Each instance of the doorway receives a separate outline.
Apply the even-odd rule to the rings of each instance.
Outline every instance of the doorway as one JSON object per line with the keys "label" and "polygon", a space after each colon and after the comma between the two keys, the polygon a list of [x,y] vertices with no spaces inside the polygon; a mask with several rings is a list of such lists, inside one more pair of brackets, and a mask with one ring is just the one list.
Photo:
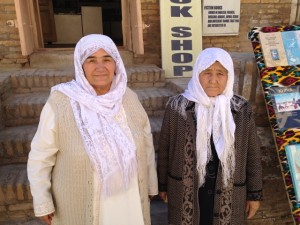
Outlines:
{"label": "doorway", "polygon": [[123,46],[122,15],[122,11],[121,0],[39,0],[39,4],[42,28],[43,33],[44,47],[47,48],[74,47],[78,40],[82,37],[88,34],[97,33],[105,34],[113,39],[117,46]]}
{"label": "doorway", "polygon": [[[36,51],[52,48],[57,48],[74,47],[76,42],[84,35],[89,33],[102,33],[111,37],[119,47],[127,51],[131,51],[136,55],[144,54],[143,31],[144,26],[142,21],[141,4],[140,0],[49,0],[14,0],[16,12],[22,55],[26,56]],[[55,16],[60,17],[69,16],[70,21],[62,20],[55,21]],[[58,34],[64,34],[63,39]],[[100,22],[101,26],[94,26]],[[96,30],[100,27],[102,30]],[[58,25],[61,29],[59,32]]]}

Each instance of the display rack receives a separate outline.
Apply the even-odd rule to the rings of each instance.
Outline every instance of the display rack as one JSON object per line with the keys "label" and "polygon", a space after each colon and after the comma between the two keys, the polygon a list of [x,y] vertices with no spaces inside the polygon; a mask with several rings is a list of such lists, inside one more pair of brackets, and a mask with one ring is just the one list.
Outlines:
{"label": "display rack", "polygon": [[300,204],[296,199],[290,168],[285,149],[288,146],[298,144],[300,143],[300,129],[299,124],[290,124],[287,126],[279,126],[278,119],[276,116],[276,111],[278,109],[274,103],[274,99],[272,95],[272,89],[279,87],[287,87],[300,85],[300,65],[277,66],[273,67],[266,67],[265,61],[259,34],[261,33],[282,32],[296,31],[300,30],[300,26],[294,25],[288,26],[260,27],[256,27],[250,30],[248,37],[252,44],[254,54],[258,69],[263,91],[270,124],[276,146],[277,153],[283,176],[285,186],[295,224],[300,224]]}

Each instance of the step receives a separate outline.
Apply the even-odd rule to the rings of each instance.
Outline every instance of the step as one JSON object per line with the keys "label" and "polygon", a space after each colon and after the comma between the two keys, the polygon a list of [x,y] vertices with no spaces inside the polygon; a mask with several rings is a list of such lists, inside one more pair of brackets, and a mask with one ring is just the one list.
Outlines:
{"label": "step", "polygon": [[31,141],[37,129],[37,125],[26,125],[28,126],[7,127],[1,130],[0,131],[0,165],[5,165],[13,163],[27,163],[28,155],[30,148]]}
{"label": "step", "polygon": [[[37,129],[37,124],[33,125],[10,127],[6,127],[0,131],[0,165],[6,165],[14,163],[27,163],[28,155],[31,148],[30,144],[34,136]],[[162,117],[149,117],[151,129],[153,136],[153,140],[155,149],[157,150],[159,138],[160,130],[162,122]]]}
{"label": "step", "polygon": [[[33,53],[30,56],[30,67],[33,68],[58,68],[73,67],[74,63],[74,48],[70,48],[66,49],[46,49],[45,51],[41,50]],[[125,66],[129,66],[133,64],[133,53],[125,50],[119,49],[119,52]]]}
{"label": "step", "polygon": [[[4,122],[5,126],[14,126],[35,124],[38,123],[41,111],[49,96],[49,92],[36,92],[32,93],[14,94],[9,97],[3,102]],[[174,95],[174,92],[166,88],[149,87],[147,88],[132,89],[137,93],[141,102],[149,116],[161,115],[164,111],[165,105],[170,96]]]}
{"label": "step", "polygon": [[154,88],[134,89],[134,90],[137,94],[139,99],[143,106],[149,116],[162,116],[164,113],[166,104],[170,97],[176,94],[175,92],[167,88],[162,88],[152,87]]}
{"label": "step", "polygon": [[69,48],[71,49],[66,49],[60,50],[54,49],[42,51],[35,52],[30,55],[30,67],[33,68],[62,68],[67,66],[70,67],[74,65],[74,48]]}
{"label": "step", "polygon": [[128,81],[127,83],[128,87],[135,88],[156,87],[164,87],[165,85],[165,75],[164,70],[154,65],[137,64],[133,66],[127,66],[126,69],[127,73]]}
{"label": "step", "polygon": [[26,168],[27,164],[26,163],[23,163],[19,164],[14,164],[4,165],[0,166],[0,205],[6,205],[11,204],[9,205],[20,203],[27,203],[32,200],[32,197],[29,190],[29,181],[28,181]]}
{"label": "step", "polygon": [[14,220],[12,220],[1,223],[1,225],[44,225],[46,224],[39,219],[40,218],[29,217],[29,218]]}
{"label": "step", "polygon": [[24,69],[16,71],[11,72],[11,84],[12,88],[15,93],[27,93],[38,92],[45,91],[43,92],[49,91],[51,87],[57,84],[69,81],[74,79],[74,68],[65,68],[63,69]]}
{"label": "step", "polygon": [[0,216],[0,224],[3,221],[15,220],[16,221],[24,221],[24,218],[32,218],[33,214],[32,197],[30,192],[29,183],[27,176],[26,164],[13,164],[9,165],[0,166]]}
{"label": "step", "polygon": [[[66,67],[59,69],[48,69],[34,68],[12,71],[9,73],[11,80],[11,87],[15,93],[28,93],[44,91],[49,91],[51,87],[57,84],[69,81],[74,79],[75,72],[73,67]],[[141,64],[139,65],[135,65],[127,66],[126,68],[128,80],[128,86],[133,88],[156,87],[161,87],[165,85],[165,80],[164,71],[160,68],[155,65],[147,65]]]}
{"label": "step", "polygon": [[166,87],[173,91],[173,92],[177,94],[181,93],[185,92],[184,91],[187,87],[188,83],[191,78],[170,78],[166,80]]}
{"label": "step", "polygon": [[4,95],[9,92],[10,92],[11,86],[10,78],[11,74],[10,72],[0,72],[0,99],[4,99],[5,97]]}
{"label": "step", "polygon": [[[0,72],[0,109],[2,109],[2,101],[8,97],[11,91],[10,73],[6,72]],[[4,115],[2,110],[0,110],[0,130],[3,126],[4,128]]]}
{"label": "step", "polygon": [[38,123],[41,111],[43,107],[49,96],[49,92],[33,92],[35,93],[14,94],[7,98],[3,103],[3,110],[5,118],[4,122],[5,126],[12,126],[27,125],[34,124]]}

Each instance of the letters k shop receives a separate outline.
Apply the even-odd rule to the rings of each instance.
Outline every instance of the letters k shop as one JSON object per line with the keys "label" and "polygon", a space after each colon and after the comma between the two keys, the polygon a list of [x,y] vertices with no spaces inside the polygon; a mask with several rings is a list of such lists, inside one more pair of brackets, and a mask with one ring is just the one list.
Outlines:
{"label": "letters k shop", "polygon": [[202,19],[201,0],[160,0],[161,31],[162,64],[166,77],[170,78],[175,77],[191,77],[192,75],[193,66],[197,56],[202,49]]}

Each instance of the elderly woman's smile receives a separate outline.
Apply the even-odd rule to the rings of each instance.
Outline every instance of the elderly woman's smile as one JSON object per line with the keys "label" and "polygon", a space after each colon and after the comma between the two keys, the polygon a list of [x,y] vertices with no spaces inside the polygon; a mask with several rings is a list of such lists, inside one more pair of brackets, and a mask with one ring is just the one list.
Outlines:
{"label": "elderly woman's smile", "polygon": [[111,56],[103,49],[99,49],[99,50],[90,56],[85,60],[83,64],[83,68],[86,78],[95,90],[98,96],[107,93],[110,89],[114,76],[115,68],[116,67],[115,62]]}

